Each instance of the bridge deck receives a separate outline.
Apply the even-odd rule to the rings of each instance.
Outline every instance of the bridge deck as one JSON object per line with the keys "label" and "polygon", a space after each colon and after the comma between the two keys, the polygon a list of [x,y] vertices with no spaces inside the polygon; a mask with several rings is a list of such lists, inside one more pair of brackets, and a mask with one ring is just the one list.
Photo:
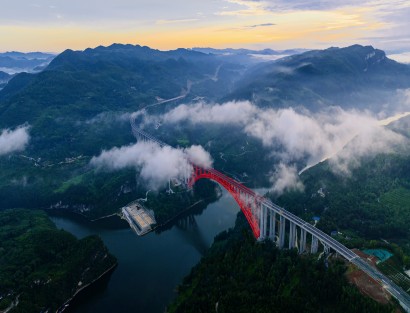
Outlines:
{"label": "bridge deck", "polygon": [[[206,169],[201,169],[210,173],[220,181],[224,181],[224,185],[231,185],[237,190],[253,198],[257,202],[290,221],[299,227],[317,238],[325,245],[331,248],[344,257],[377,281],[396,298],[407,312],[410,312],[410,295],[408,294],[378,270],[369,265],[366,261],[361,258],[355,253],[337,241],[333,238],[302,219],[291,213],[285,209],[280,207],[242,184],[212,168]],[[134,118],[131,118],[132,130],[136,138],[140,137],[156,143],[162,147],[169,146],[151,135],[140,129],[137,126]],[[255,228],[251,224],[252,229]]]}

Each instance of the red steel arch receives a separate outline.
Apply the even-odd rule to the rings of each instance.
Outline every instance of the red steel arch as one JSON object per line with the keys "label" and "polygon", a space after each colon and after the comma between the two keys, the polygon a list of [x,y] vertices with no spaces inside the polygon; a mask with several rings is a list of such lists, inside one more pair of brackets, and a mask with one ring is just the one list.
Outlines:
{"label": "red steel arch", "polygon": [[195,183],[197,181],[201,179],[209,179],[215,181],[226,189],[233,197],[238,204],[241,210],[244,214],[252,230],[255,237],[259,239],[260,233],[259,221],[260,211],[260,201],[261,196],[258,195],[250,189],[246,187],[227,176],[213,169],[206,169],[193,165],[193,173],[188,182],[188,187],[192,187]]}

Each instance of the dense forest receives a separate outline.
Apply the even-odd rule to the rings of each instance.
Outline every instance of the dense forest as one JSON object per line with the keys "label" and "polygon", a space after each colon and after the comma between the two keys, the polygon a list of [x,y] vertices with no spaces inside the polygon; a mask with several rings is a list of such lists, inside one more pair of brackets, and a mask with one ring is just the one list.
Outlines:
{"label": "dense forest", "polygon": [[43,211],[16,209],[0,211],[0,311],[14,305],[12,312],[53,312],[65,303],[77,290],[93,281],[116,264],[116,259],[108,251],[99,237],[92,236],[79,240],[66,231],[58,230]]}
{"label": "dense forest", "polygon": [[258,242],[254,239],[242,213],[239,213],[234,229],[223,232],[216,237],[214,243],[206,255],[184,280],[178,291],[178,298],[169,306],[169,312],[281,312],[356,312],[395,312],[394,304],[382,305],[367,297],[362,295],[355,286],[350,285],[344,275],[346,268],[345,262],[338,259],[330,260],[328,264],[314,256],[299,256],[295,250],[277,250],[271,241]]}
{"label": "dense forest", "polygon": [[[331,163],[327,162],[322,163],[301,175],[306,189],[302,192],[293,192],[285,194],[273,200],[309,221],[314,216],[321,216],[318,226],[328,234],[335,230],[346,234],[339,239],[349,246],[356,246],[360,243],[360,239],[368,240],[378,240],[382,242],[383,239],[397,243],[409,254],[410,250],[409,242],[410,236],[410,230],[408,226],[410,222],[410,157],[406,154],[381,154],[361,161],[361,166],[353,169],[350,176],[340,176],[332,171]],[[406,258],[406,265],[410,267],[410,259]],[[320,189],[322,193],[318,193]]]}

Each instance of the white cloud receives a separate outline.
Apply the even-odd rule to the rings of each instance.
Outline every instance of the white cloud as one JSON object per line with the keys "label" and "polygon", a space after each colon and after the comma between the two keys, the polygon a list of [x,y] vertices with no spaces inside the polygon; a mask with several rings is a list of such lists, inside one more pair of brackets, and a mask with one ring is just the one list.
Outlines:
{"label": "white cloud", "polygon": [[272,177],[271,176],[271,181],[273,185],[272,187],[272,191],[277,194],[281,194],[286,191],[290,191],[295,190],[304,191],[304,184],[300,181],[297,170],[296,166],[289,166],[283,163],[279,163],[276,167],[276,171]]}
{"label": "white cloud", "polygon": [[389,58],[401,63],[405,63],[410,64],[410,52],[404,52],[400,53],[392,54],[388,55]]}
{"label": "white cloud", "polygon": [[2,129],[0,136],[0,155],[2,155],[18,151],[24,150],[27,145],[29,141],[30,137],[28,132],[29,128],[28,126],[20,126],[14,130],[8,129]]}
{"label": "white cloud", "polygon": [[217,15],[226,16],[248,16],[263,15],[271,12],[266,10],[266,3],[265,1],[243,0],[225,0],[225,1],[234,5],[238,6],[238,9],[230,10],[226,7],[224,8],[225,10],[216,13]]}
{"label": "white cloud", "polygon": [[221,105],[216,104],[214,105],[210,105],[202,102],[188,105],[183,104],[166,113],[162,118],[165,122],[176,123],[187,121],[194,123],[246,123],[251,116],[255,115],[259,110],[249,102],[243,101],[245,102],[228,102]]}
{"label": "white cloud", "polygon": [[189,148],[184,149],[189,161],[193,163],[206,169],[207,168],[211,168],[213,163],[213,161],[210,155],[207,151],[205,151],[203,147],[198,145],[194,145]]}
{"label": "white cloud", "polygon": [[90,164],[98,168],[110,170],[118,170],[123,168],[132,167],[140,170],[140,175],[149,185],[152,189],[158,189],[165,185],[171,178],[177,178],[182,179],[189,178],[192,172],[192,167],[191,162],[206,167],[212,166],[212,160],[209,154],[200,146],[193,146],[184,150],[172,148],[168,146],[162,147],[153,142],[139,142],[135,144],[118,148],[116,147],[109,150],[104,150],[98,157],[93,157]]}
{"label": "white cloud", "polygon": [[108,123],[129,122],[131,116],[135,115],[138,116],[138,114],[142,114],[142,112],[128,113],[122,113],[107,111],[108,112],[104,112],[100,113],[89,119],[84,122],[86,124]]}
{"label": "white cloud", "polygon": [[[332,156],[331,164],[335,173],[348,174],[351,167],[358,165],[361,157],[377,153],[390,151],[393,147],[404,140],[402,136],[380,125],[379,121],[369,112],[352,110],[346,111],[340,108],[331,108],[319,113],[298,112],[291,108],[283,109],[265,109],[259,108],[247,101],[211,105],[203,103],[188,105],[183,104],[160,116],[155,118],[163,123],[177,123],[181,122],[227,124],[240,126],[246,134],[261,140],[264,146],[272,149],[272,153],[280,159],[281,163],[278,167],[276,177],[281,179],[273,186],[277,192],[286,188],[291,185],[298,187],[298,181],[292,173],[297,170],[293,167],[284,165],[304,161],[308,167]],[[404,100],[407,95],[407,90],[403,90],[401,96]]]}
{"label": "white cloud", "polygon": [[194,19],[190,18],[191,19],[165,19],[156,21],[156,24],[161,25],[171,24],[188,23],[194,22],[198,21],[198,19]]}
{"label": "white cloud", "polygon": [[388,129],[380,127],[373,127],[369,126],[361,128],[361,132],[340,151],[331,158],[329,160],[334,172],[341,173],[349,175],[351,169],[360,165],[360,158],[364,156],[375,155],[381,153],[389,153],[393,151],[394,147],[402,143],[404,139],[402,136]]}

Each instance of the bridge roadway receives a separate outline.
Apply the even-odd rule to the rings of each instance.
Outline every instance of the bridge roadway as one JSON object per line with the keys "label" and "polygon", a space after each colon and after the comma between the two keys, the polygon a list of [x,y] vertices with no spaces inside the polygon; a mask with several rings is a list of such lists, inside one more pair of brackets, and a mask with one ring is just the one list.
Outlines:
{"label": "bridge roadway", "polygon": [[283,216],[288,220],[317,238],[321,241],[322,244],[329,247],[355,265],[380,284],[394,297],[398,300],[406,312],[410,312],[410,296],[404,290],[375,268],[370,265],[367,261],[363,259],[351,250],[333,238],[311,224],[298,217],[285,209],[275,204],[243,185],[237,182],[231,178],[213,169],[207,169],[207,170],[220,178],[225,180],[239,189],[252,195],[265,206],[276,213]]}
{"label": "bridge roadway", "polygon": [[[245,186],[231,178],[221,173],[214,169],[210,168],[205,170],[216,176],[230,184],[237,189],[253,197],[257,202],[285,218],[299,227],[317,238],[325,246],[329,247],[352,263],[376,281],[394,297],[398,300],[405,311],[410,313],[410,295],[378,270],[370,265],[367,261],[363,259],[355,253],[333,238],[317,228],[283,208],[273,203],[269,200],[258,194],[251,189]],[[151,135],[139,129],[135,123],[135,119],[131,118],[131,124],[133,132],[136,137],[140,136],[147,140],[152,141],[158,144],[162,147],[169,145],[157,139]]]}

